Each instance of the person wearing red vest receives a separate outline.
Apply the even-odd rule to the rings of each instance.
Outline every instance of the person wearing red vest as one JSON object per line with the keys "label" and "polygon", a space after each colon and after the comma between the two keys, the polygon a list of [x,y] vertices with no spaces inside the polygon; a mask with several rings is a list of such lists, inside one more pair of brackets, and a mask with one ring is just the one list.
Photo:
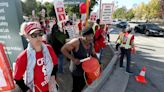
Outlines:
{"label": "person wearing red vest", "polygon": [[131,73],[133,72],[130,71],[130,67],[131,55],[131,49],[134,49],[134,35],[129,33],[133,30],[129,28],[127,29],[126,30],[126,31],[121,39],[121,46],[120,44],[121,52],[120,63],[120,67],[123,67],[123,61],[125,54],[127,58],[127,61],[126,72]]}

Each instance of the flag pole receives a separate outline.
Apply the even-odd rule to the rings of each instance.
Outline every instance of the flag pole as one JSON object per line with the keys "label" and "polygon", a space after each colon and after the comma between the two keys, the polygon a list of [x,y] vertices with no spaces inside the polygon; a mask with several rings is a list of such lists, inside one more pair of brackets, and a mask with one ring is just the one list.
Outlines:
{"label": "flag pole", "polygon": [[89,0],[86,0],[86,29],[88,26],[88,21],[89,9]]}

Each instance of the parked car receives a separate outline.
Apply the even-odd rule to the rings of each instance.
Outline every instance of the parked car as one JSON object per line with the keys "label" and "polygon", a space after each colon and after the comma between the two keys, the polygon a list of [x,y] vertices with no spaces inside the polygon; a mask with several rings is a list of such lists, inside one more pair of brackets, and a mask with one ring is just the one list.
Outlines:
{"label": "parked car", "polygon": [[137,25],[139,26],[135,26],[134,31],[140,33],[144,34],[148,36],[153,35],[159,36],[163,36],[164,34],[164,29],[160,28],[158,25],[151,23],[145,23],[141,24]]}
{"label": "parked car", "polygon": [[112,25],[116,25],[120,23],[120,21],[113,20],[112,23]]}
{"label": "parked car", "polygon": [[126,22],[121,21],[123,22],[119,22],[116,26],[120,28],[126,28],[128,25],[128,23]]}

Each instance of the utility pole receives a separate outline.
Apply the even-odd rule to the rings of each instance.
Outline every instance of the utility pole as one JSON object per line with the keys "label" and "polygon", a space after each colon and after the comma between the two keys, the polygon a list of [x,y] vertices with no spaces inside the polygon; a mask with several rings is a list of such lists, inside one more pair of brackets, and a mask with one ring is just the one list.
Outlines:
{"label": "utility pole", "polygon": [[101,16],[101,10],[102,0],[100,0],[99,12],[99,20]]}

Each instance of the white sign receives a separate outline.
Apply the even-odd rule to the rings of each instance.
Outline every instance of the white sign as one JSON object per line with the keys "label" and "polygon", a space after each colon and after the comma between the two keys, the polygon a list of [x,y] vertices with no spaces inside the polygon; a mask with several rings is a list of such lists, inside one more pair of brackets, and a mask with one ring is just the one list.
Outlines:
{"label": "white sign", "polygon": [[110,24],[112,22],[112,18],[113,6],[115,6],[111,3],[105,3],[103,4],[102,5],[101,16],[100,20],[102,21],[99,23],[104,24]]}
{"label": "white sign", "polygon": [[73,20],[73,24],[75,24],[77,19],[77,17],[75,13],[74,13],[72,18]]}
{"label": "white sign", "polygon": [[96,12],[92,12],[90,16],[90,21],[92,22],[96,22],[97,17],[97,13]]}
{"label": "white sign", "polygon": [[4,76],[3,73],[2,69],[0,67],[0,87],[4,87],[8,85],[7,84]]}
{"label": "white sign", "polygon": [[86,12],[85,14],[81,14],[81,20],[84,21],[86,20]]}
{"label": "white sign", "polygon": [[65,22],[66,20],[66,15],[64,7],[64,2],[62,1],[56,1],[58,2],[54,2],[55,10],[57,17],[58,21],[61,22]]}

